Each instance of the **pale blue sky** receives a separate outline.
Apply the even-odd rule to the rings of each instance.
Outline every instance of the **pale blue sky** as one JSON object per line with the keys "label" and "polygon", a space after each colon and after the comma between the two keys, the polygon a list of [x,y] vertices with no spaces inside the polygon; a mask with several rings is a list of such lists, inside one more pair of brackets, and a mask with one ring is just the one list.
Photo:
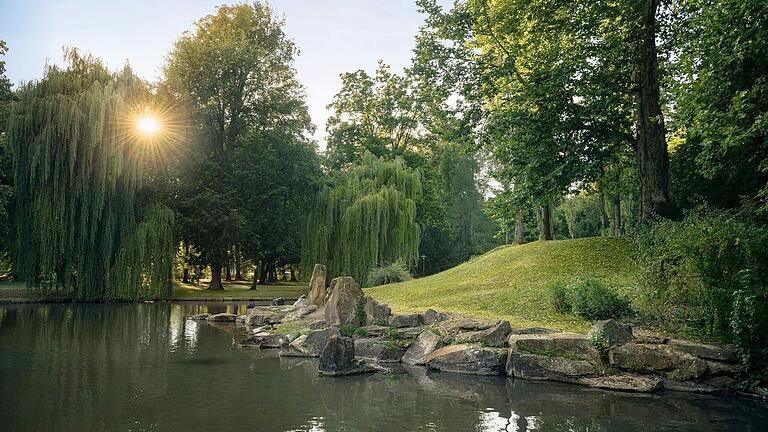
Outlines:
{"label": "pale blue sky", "polygon": [[[160,68],[173,43],[183,31],[191,29],[196,19],[214,12],[216,5],[242,2],[190,0],[0,0],[0,39],[6,41],[10,50],[6,57],[7,74],[14,83],[39,78],[46,62],[60,62],[63,46],[74,46],[98,56],[114,69],[128,60],[138,75],[153,82],[159,78]],[[400,70],[409,63],[416,33],[424,18],[416,12],[415,0],[273,0],[269,3],[286,18],[286,32],[302,50],[295,64],[307,92],[307,101],[313,120],[318,127],[317,137],[321,143],[325,134],[326,106],[339,89],[339,73],[361,69],[373,71],[379,58]],[[441,0],[445,6],[451,0]]]}

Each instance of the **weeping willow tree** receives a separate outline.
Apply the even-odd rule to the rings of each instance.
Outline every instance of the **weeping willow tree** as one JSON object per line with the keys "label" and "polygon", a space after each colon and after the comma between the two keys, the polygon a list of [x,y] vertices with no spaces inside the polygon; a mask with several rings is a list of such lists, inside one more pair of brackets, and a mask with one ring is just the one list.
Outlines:
{"label": "weeping willow tree", "polygon": [[147,205],[139,199],[143,174],[142,167],[149,150],[135,130],[137,110],[145,108],[150,95],[147,86],[126,67],[119,73],[111,73],[98,60],[71,50],[66,53],[67,67],[48,66],[42,80],[26,84],[19,92],[19,101],[14,105],[8,124],[7,136],[14,159],[14,178],[17,202],[16,219],[18,250],[15,267],[21,277],[44,294],[56,293],[77,300],[123,299],[170,295],[160,278],[169,273],[174,250],[171,230],[172,214],[168,209]]}
{"label": "weeping willow tree", "polygon": [[326,264],[330,278],[345,275],[351,276],[362,283],[366,283],[367,275],[372,268],[400,260],[412,267],[417,263],[421,229],[416,221],[416,201],[421,198],[422,188],[419,172],[408,169],[402,159],[388,160],[366,153],[359,164],[350,171],[342,174],[330,185],[319,191],[307,222],[302,251],[302,262],[303,274],[310,274],[315,263]]}

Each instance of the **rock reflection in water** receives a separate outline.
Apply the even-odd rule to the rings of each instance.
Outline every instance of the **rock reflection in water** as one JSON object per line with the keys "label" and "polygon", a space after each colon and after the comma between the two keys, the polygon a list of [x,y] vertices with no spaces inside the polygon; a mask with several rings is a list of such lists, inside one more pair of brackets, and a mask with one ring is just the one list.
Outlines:
{"label": "rock reflection in water", "polygon": [[194,313],[238,310],[245,305],[219,304],[150,304],[96,305],[29,305],[0,307],[0,429],[6,431],[174,430],[357,431],[521,431],[709,430],[768,431],[768,408],[748,400],[679,394],[639,395],[604,392],[574,386],[428,372],[425,368],[393,366],[393,372],[341,378],[319,378],[316,359],[278,357],[277,351],[238,347],[237,343],[244,337],[240,325],[189,321],[185,317]]}

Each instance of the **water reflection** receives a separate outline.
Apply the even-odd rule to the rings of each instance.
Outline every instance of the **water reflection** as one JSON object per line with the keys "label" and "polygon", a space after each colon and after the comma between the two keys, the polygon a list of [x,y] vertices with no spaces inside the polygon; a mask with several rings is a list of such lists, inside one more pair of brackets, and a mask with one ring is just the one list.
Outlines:
{"label": "water reflection", "polygon": [[29,306],[0,307],[0,429],[32,431],[153,430],[378,431],[544,431],[721,430],[755,431],[767,429],[768,411],[765,406],[746,400],[690,395],[639,395],[611,393],[551,383],[535,383],[497,378],[431,373],[420,367],[398,367],[391,373],[340,378],[319,378],[315,359],[279,358],[276,351],[240,348],[236,344],[243,337],[242,328],[229,324],[189,321],[186,316],[194,313],[233,310],[241,312],[245,304],[159,304]]}

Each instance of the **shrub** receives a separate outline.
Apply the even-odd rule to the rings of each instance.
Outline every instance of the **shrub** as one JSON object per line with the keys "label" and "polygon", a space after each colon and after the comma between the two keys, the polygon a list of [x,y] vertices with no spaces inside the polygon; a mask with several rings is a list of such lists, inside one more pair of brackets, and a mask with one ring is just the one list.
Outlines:
{"label": "shrub", "polygon": [[401,261],[397,261],[393,263],[371,269],[367,278],[367,286],[376,286],[407,281],[412,279],[407,266]]}
{"label": "shrub", "polygon": [[571,311],[585,319],[592,321],[613,318],[621,318],[629,315],[632,310],[628,299],[619,295],[605,284],[595,280],[582,280],[573,283],[565,288],[565,304],[570,307]]}
{"label": "shrub", "polygon": [[665,220],[651,223],[642,230],[637,239],[640,270],[641,313],[644,320],[649,324],[668,331],[708,338],[716,338],[736,344],[742,361],[753,376],[764,372],[768,363],[768,261],[768,229],[736,213],[699,209],[688,214],[679,222]]}
{"label": "shrub", "polygon": [[565,284],[561,282],[553,282],[549,287],[552,297],[553,308],[556,312],[565,314],[571,312],[571,306],[567,298],[567,288]]}

